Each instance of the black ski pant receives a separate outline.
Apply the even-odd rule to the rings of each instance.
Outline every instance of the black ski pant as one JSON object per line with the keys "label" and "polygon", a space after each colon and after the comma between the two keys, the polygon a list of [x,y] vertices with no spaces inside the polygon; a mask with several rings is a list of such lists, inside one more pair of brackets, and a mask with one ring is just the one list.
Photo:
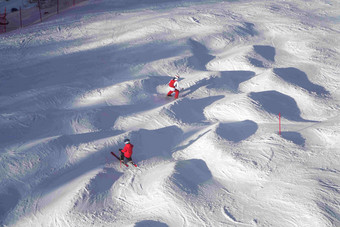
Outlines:
{"label": "black ski pant", "polygon": [[123,161],[124,161],[124,157],[125,158],[129,161],[132,161],[131,157],[129,158],[125,157],[124,154],[124,153],[120,151],[120,160]]}

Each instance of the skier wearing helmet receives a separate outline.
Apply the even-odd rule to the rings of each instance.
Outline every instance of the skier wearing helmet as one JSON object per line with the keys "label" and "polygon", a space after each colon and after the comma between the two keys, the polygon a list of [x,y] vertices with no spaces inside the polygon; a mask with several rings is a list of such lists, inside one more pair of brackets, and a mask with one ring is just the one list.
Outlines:
{"label": "skier wearing helmet", "polygon": [[131,144],[129,139],[125,139],[124,141],[125,145],[123,149],[119,149],[120,153],[120,160],[124,163],[125,163],[124,160],[125,157],[128,161],[129,163],[130,161],[132,165],[136,165],[132,160],[131,155],[132,157],[133,149],[133,145]]}
{"label": "skier wearing helmet", "polygon": [[172,79],[170,80],[169,85],[170,90],[167,95],[167,96],[171,96],[174,91],[175,93],[175,99],[177,99],[179,95],[180,87],[178,82],[179,76],[177,75]]}

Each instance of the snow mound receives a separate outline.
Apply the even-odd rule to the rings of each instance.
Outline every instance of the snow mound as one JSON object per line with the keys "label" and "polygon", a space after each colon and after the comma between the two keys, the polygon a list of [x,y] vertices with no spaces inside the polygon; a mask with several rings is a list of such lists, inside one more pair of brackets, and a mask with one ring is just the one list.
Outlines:
{"label": "snow mound", "polygon": [[[253,226],[340,226],[339,133],[340,92],[338,35],[340,29],[338,15],[339,3],[332,1],[241,1],[205,0],[177,1],[134,0],[120,1],[90,1],[50,18],[45,22],[1,35],[0,40],[0,226]],[[133,160],[139,167],[122,165],[110,152],[117,154],[124,145],[124,138],[129,138],[134,146]],[[181,87],[179,98],[167,97],[169,79],[178,74]]]}

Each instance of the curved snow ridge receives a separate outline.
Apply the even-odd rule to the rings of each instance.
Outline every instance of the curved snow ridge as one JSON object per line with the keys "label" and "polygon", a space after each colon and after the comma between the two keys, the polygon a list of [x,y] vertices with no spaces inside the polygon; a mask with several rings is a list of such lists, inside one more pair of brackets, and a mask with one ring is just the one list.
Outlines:
{"label": "curved snow ridge", "polygon": [[[339,197],[338,142],[339,129],[338,116],[338,64],[339,60],[338,33],[335,15],[338,3],[331,2],[257,1],[216,1],[208,3],[200,0],[190,2],[145,0],[111,1],[105,0],[74,8],[62,16],[14,33],[4,34],[0,40],[2,69],[0,91],[1,95],[0,130],[1,137],[0,172],[0,225],[31,226],[252,226],[330,226],[339,224],[338,202]],[[129,138],[134,145],[133,159],[139,167],[121,165],[109,152],[123,147],[125,138]],[[166,96],[169,79],[176,74],[181,76],[180,83],[184,89],[177,100]],[[282,134],[278,134],[278,113],[282,116]]]}
{"label": "curved snow ridge", "polygon": [[[139,98],[143,98],[143,92],[141,80],[131,80],[115,84],[109,87],[96,89],[85,93],[73,103],[73,108],[92,107],[98,107],[109,105],[115,106],[131,104]],[[147,97],[144,93],[144,99]]]}
{"label": "curved snow ridge", "polygon": [[[138,79],[133,79],[118,83],[115,83],[111,86],[103,88],[99,88],[86,92],[82,96],[77,98],[74,102],[71,108],[88,108],[109,106],[122,107],[126,107],[128,110],[130,104],[131,113],[132,111],[139,112],[135,106],[142,104],[145,108],[154,106],[158,106],[161,104],[153,103],[152,102],[150,106],[150,100],[158,90],[163,90],[163,93],[168,88],[164,89],[164,84],[166,84],[170,81],[171,77],[163,76],[147,76],[146,78]],[[164,99],[166,97],[164,93]]]}
{"label": "curved snow ridge", "polygon": [[[58,84],[59,85],[40,82],[40,83],[37,82],[34,87],[24,86],[19,86],[14,89],[8,89],[12,85],[7,85],[10,86],[1,90],[5,93],[1,99],[3,106],[7,108],[14,108],[31,112],[33,111],[59,108],[62,109],[68,106],[70,101],[69,98],[77,95],[80,93],[79,89],[75,89],[70,87],[60,86],[62,85]],[[26,77],[21,80],[24,84],[33,79]]]}
{"label": "curved snow ridge", "polygon": [[[41,218],[39,212],[43,215],[48,213],[52,209],[58,209],[54,206],[60,207],[67,204],[71,205],[68,203],[58,202],[54,201],[56,197],[51,195],[57,194],[57,198],[60,193],[64,196],[68,197],[67,201],[71,200],[83,187],[81,184],[74,188],[74,194],[73,196],[69,187],[73,188],[73,182],[78,182],[78,179],[85,183],[90,176],[92,172],[96,172],[99,166],[104,163],[103,151],[96,154],[96,149],[107,146],[108,141],[103,135],[96,135],[101,139],[105,139],[97,143],[91,150],[91,145],[84,145],[85,141],[91,141],[95,139],[90,134],[87,139],[81,135],[71,135],[52,140],[44,145],[37,146],[32,149],[26,149],[24,160],[20,167],[16,167],[17,171],[11,171],[12,176],[11,181],[23,182],[21,176],[24,176],[29,183],[25,184],[20,193],[23,199],[30,193],[40,204],[32,212],[39,217],[38,223],[46,223],[51,221],[55,218],[60,218],[67,213],[57,213],[51,216],[51,219],[47,219]],[[12,213],[16,213],[21,206],[20,203]],[[24,206],[29,207],[34,206],[34,204],[29,203]],[[24,214],[30,219],[31,215],[29,212]],[[9,165],[6,169],[12,169]],[[16,175],[20,171],[22,172],[18,175]],[[70,207],[66,209],[71,210]],[[17,223],[20,225],[21,221]],[[40,200],[38,197],[42,197]]]}
{"label": "curved snow ridge", "polygon": [[[212,96],[214,97],[210,97],[199,99],[191,99],[185,98],[181,99],[173,104],[169,106],[169,112],[173,118],[177,119],[179,121],[184,124],[191,124],[204,123],[205,120],[206,122],[206,118],[204,114],[204,109],[208,107],[212,104],[218,100],[222,99],[225,96]],[[184,113],[183,109],[187,109]]]}
{"label": "curved snow ridge", "polygon": [[[171,188],[177,193],[173,193],[180,204],[184,199],[187,203],[180,206],[186,206],[191,215],[191,224],[214,223],[230,223],[230,218],[224,217],[225,213],[221,211],[226,204],[231,203],[236,200],[240,202],[240,198],[246,198],[253,192],[249,191],[245,191],[246,187],[252,190],[259,188],[259,182],[263,182],[265,174],[253,169],[251,165],[245,164],[232,157],[228,147],[217,145],[214,133],[210,132],[203,135],[199,132],[187,139],[192,141],[189,146],[185,146],[185,149],[177,151],[174,157],[182,159],[176,162],[175,171],[171,177]],[[239,224],[251,224],[253,220],[239,218]],[[233,192],[228,191],[229,187]]]}
{"label": "curved snow ridge", "polygon": [[[242,199],[253,205],[246,208],[250,215],[253,214],[253,219],[258,221],[260,216],[265,215],[274,216],[278,217],[277,221],[272,222],[280,225],[281,222],[286,223],[296,219],[296,212],[305,214],[298,223],[314,223],[309,220],[310,217],[317,223],[321,224],[322,220],[321,216],[315,216],[314,213],[318,209],[314,204],[311,208],[305,205],[315,196],[314,191],[310,188],[315,182],[305,175],[305,171],[299,172],[295,171],[301,163],[297,162],[288,168],[281,165],[279,156],[284,155],[287,159],[296,160],[296,154],[284,154],[287,152],[285,148],[280,152],[276,151],[267,159],[263,159],[263,155],[269,155],[259,149],[252,149],[256,137],[250,138],[248,150],[248,137],[243,139],[244,143],[232,144],[234,145],[223,143],[224,137],[221,143],[214,143],[209,146],[213,149],[213,144],[215,144],[214,154],[217,155],[219,149],[224,150],[232,150],[219,157],[219,161],[213,164],[211,170],[213,174],[226,189],[228,197],[234,198],[232,204],[233,210]],[[265,207],[271,207],[274,203],[279,206],[282,201],[288,209],[276,210],[273,206],[276,214],[260,211]],[[228,215],[235,222],[240,220],[244,223],[242,217],[228,211]],[[297,188],[302,188],[307,194],[301,198],[296,192]],[[273,141],[260,140],[266,145],[260,146],[264,148],[270,145]],[[295,174],[299,174],[301,182],[296,184]],[[251,211],[252,206],[257,207],[257,215]],[[251,124],[253,128],[255,123],[245,122],[239,122],[244,125]],[[285,174],[278,174],[281,168],[285,169]],[[221,126],[217,124],[216,133],[219,133]],[[267,190],[276,192],[274,194],[266,193]],[[214,138],[212,132],[208,137]],[[244,156],[248,151],[252,154]],[[214,167],[219,172],[213,172]],[[269,166],[276,166],[275,170]],[[236,130],[242,131],[242,127]],[[208,140],[204,142],[208,146]],[[300,161],[305,160],[301,156]],[[245,223],[251,223],[250,219]],[[239,187],[244,184],[248,186]],[[237,178],[237,183],[233,181]],[[305,153],[301,150],[300,154]],[[275,142],[280,144],[280,141]],[[269,168],[265,167],[267,164]],[[282,214],[277,216],[280,212]]]}
{"label": "curved snow ridge", "polygon": [[[277,101],[277,105],[276,115],[280,112],[285,112],[287,107],[279,103],[278,102],[291,102],[286,104],[291,107],[289,108],[296,109],[296,115],[300,115],[301,118],[312,121],[316,119],[321,119],[325,120],[326,118],[335,106],[324,105],[330,101],[331,101],[327,91],[325,94],[327,95],[318,95],[314,92],[310,92],[302,87],[288,82],[284,80],[280,77],[273,73],[271,69],[269,69],[264,72],[244,82],[240,86],[240,91],[248,93],[251,98],[255,94],[268,94],[267,97],[271,92],[272,94],[276,93],[277,95],[273,95],[272,99],[276,96]],[[314,86],[319,87],[323,90],[321,86],[317,85]],[[292,118],[292,115],[287,117]],[[297,116],[294,118],[297,119]]]}
{"label": "curved snow ridge", "polygon": [[[77,212],[90,212],[91,207],[86,205],[91,202],[90,198],[94,196],[100,199],[93,200],[93,205],[99,203],[95,210],[102,215],[94,217],[96,221],[100,220],[108,225],[120,222],[126,222],[137,225],[143,223],[165,223],[175,225],[185,225],[186,221],[180,206],[178,206],[166,192],[166,180],[173,171],[175,165],[171,162],[159,162],[154,166],[147,166],[141,170],[124,171],[123,175],[117,175],[106,178],[106,185],[112,185],[109,191],[104,185],[102,186],[96,182],[103,181],[98,176],[88,186],[88,188],[96,188],[100,191],[94,190],[87,192],[85,197],[79,197],[77,204]],[[132,212],[135,214],[127,219],[126,212]],[[111,172],[116,170],[110,170]]]}
{"label": "curved snow ridge", "polygon": [[[117,120],[115,124],[115,129],[123,130],[132,129],[127,125],[134,125],[135,128],[142,127],[150,129],[150,127],[154,127],[165,126],[173,124],[177,125],[182,123],[187,124],[198,122],[204,123],[203,122],[205,119],[204,115],[199,113],[205,108],[217,100],[222,98],[224,96],[219,96],[207,98],[199,99],[191,99],[184,97],[172,102],[172,98],[164,96],[164,98],[159,98],[155,99],[156,108],[152,107],[148,110],[131,114],[126,116],[120,116]],[[190,106],[189,110],[192,110],[183,114],[182,108],[185,106]],[[157,105],[162,105],[158,108]],[[161,117],[164,120],[160,121]],[[160,101],[164,99],[166,101]]]}
{"label": "curved snow ridge", "polygon": [[212,179],[212,175],[210,171],[205,162],[199,159],[193,159],[187,160],[177,161],[175,167],[175,171],[170,178],[172,183],[177,189],[174,190],[178,191],[179,190],[186,194],[190,194],[197,195],[200,187],[207,182]]}
{"label": "curved snow ridge", "polygon": [[240,94],[226,95],[224,98],[214,103],[208,107],[204,110],[205,116],[210,120],[214,122],[224,122],[241,121],[250,120],[259,123],[264,122],[268,123],[277,122],[276,117],[278,116],[274,116],[267,112],[260,107],[246,94]]}
{"label": "curved snow ridge", "polygon": [[[54,136],[56,137],[45,138],[35,141],[31,141],[22,144],[14,150],[12,155],[5,155],[1,158],[7,161],[5,165],[2,165],[3,168],[12,170],[5,175],[3,179],[7,178],[12,180],[19,184],[23,183],[25,179],[29,181],[24,186],[25,190],[20,192],[24,194],[34,189],[40,181],[48,176],[53,176],[66,166],[72,164],[72,162],[68,152],[68,146],[74,145],[73,141],[66,136]],[[19,167],[18,163],[21,163]]]}
{"label": "curved snow ridge", "polygon": [[219,189],[221,186],[214,178],[207,165],[202,159],[188,159],[186,160],[181,160],[177,161],[173,172],[168,181],[169,194],[176,203],[187,215],[186,224],[187,226],[196,225],[214,225],[211,223],[219,223],[223,222],[218,209],[223,201],[219,200],[221,192]]}
{"label": "curved snow ridge", "polygon": [[221,71],[219,72],[209,72],[209,75],[208,75],[202,79],[194,80],[195,81],[186,82],[186,86],[185,90],[184,88],[185,96],[195,94],[200,97],[202,93],[206,93],[210,94],[217,93],[223,94],[228,93],[239,93],[240,91],[239,87],[242,84],[256,76],[254,72],[250,71]]}
{"label": "curved snow ridge", "polygon": [[112,201],[111,193],[111,189],[116,182],[117,182],[121,176],[124,174],[110,167],[105,167],[93,177],[82,190],[82,193],[79,193],[75,202],[72,208],[78,212],[93,212],[97,211],[101,209],[105,209]]}
{"label": "curved snow ridge", "polygon": [[[121,116],[115,121],[114,129],[119,130],[123,130],[128,131],[133,130],[137,130],[142,128],[147,129],[156,129],[168,126],[174,125],[179,126],[180,122],[171,116],[168,112],[167,106],[172,105],[168,103],[163,106],[157,107],[153,109],[125,115],[126,116]],[[154,102],[159,103],[158,100]]]}
{"label": "curved snow ridge", "polygon": [[[42,185],[42,189],[34,193],[37,197],[32,205],[31,202],[26,206],[31,208],[24,218],[19,220],[15,224],[18,226],[27,226],[27,221],[30,220],[30,226],[35,226],[54,225],[57,221],[57,225],[69,226],[69,218],[68,218],[70,211],[72,211],[74,206],[73,202],[76,197],[78,193],[82,191],[88,181],[100,171],[100,169],[94,169],[84,174],[80,174],[80,170],[74,170],[74,172],[70,172],[66,178],[64,176],[45,183],[49,183],[45,185]],[[66,185],[65,180],[68,181]]]}

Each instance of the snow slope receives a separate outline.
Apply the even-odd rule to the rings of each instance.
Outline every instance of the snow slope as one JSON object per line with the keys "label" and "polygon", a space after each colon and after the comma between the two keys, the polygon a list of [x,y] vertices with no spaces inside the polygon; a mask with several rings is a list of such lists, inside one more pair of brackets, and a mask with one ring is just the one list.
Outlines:
{"label": "snow slope", "polygon": [[[339,61],[340,2],[324,0],[300,1],[287,0],[271,1],[260,0],[220,1],[92,0],[83,5],[61,13],[45,22],[0,36],[0,225],[5,226],[254,226],[340,226],[340,121],[339,117],[340,101]],[[124,167],[109,153],[123,147],[123,138],[130,138],[135,147],[133,158],[139,167]],[[181,76],[180,83],[183,89],[178,100],[166,97],[168,80],[176,74]],[[282,117],[282,134],[278,132],[279,112]]]}

